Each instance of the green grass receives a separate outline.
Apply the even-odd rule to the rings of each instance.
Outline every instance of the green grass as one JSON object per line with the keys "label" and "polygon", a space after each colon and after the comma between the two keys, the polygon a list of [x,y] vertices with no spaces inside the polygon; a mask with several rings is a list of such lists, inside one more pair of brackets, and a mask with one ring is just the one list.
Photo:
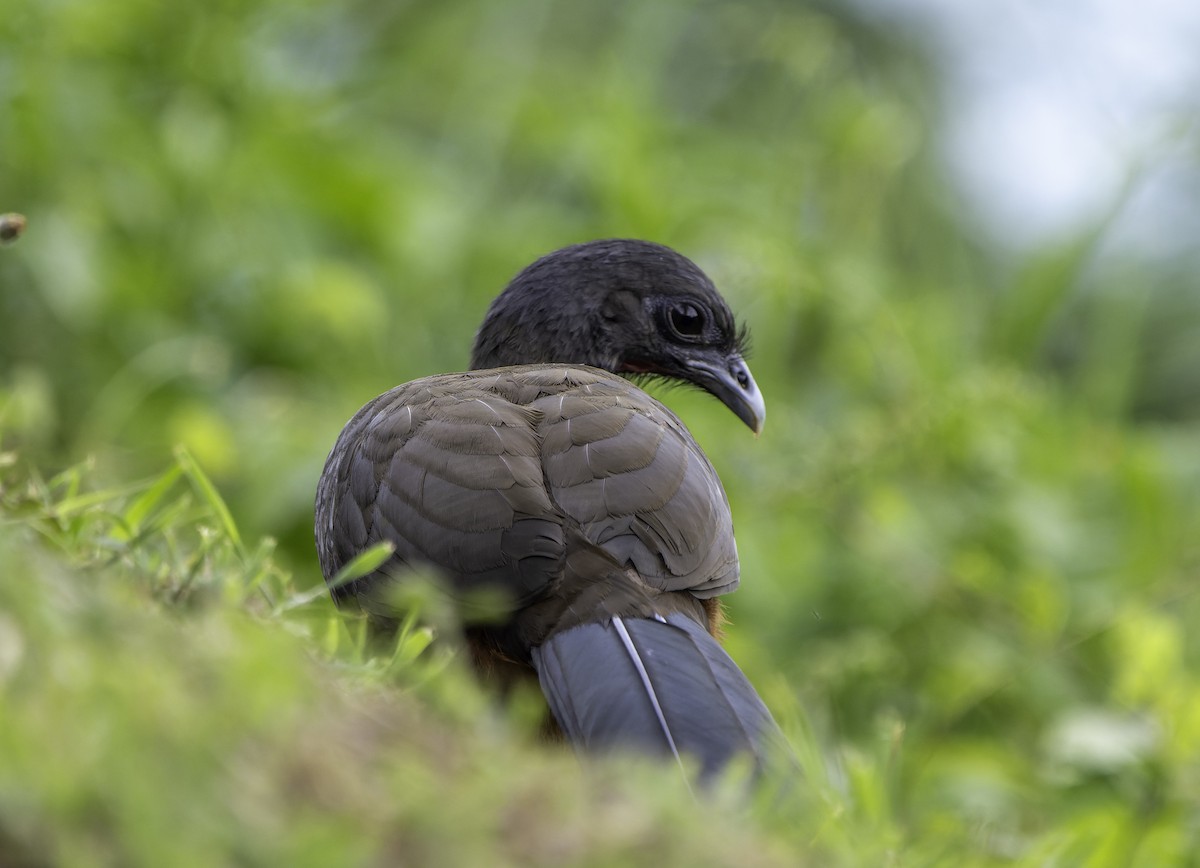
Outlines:
{"label": "green grass", "polygon": [[[8,578],[0,593],[0,839],[9,865],[625,864],[1182,864],[1195,845],[1196,749],[1200,733],[1200,683],[1188,663],[1186,620],[1197,604],[1187,583],[1147,583],[1160,598],[1149,604],[1084,589],[1073,603],[1051,559],[1027,577],[1001,574],[980,555],[961,554],[956,598],[924,615],[929,657],[887,662],[886,638],[843,638],[831,660],[818,636],[790,685],[736,633],[733,653],[744,654],[794,744],[803,775],[781,774],[751,793],[736,776],[712,793],[693,796],[670,764],[585,763],[536,739],[537,705],[530,696],[503,707],[481,693],[462,666],[443,615],[419,602],[392,649],[370,648],[361,619],[335,611],[325,594],[300,588],[272,561],[270,542],[247,546],[217,491],[190,455],[181,449],[166,473],[120,490],[93,490],[85,467],[42,480],[7,454],[0,496],[0,547]],[[866,735],[855,744],[828,738],[801,699],[827,680],[889,677],[915,682],[919,671],[923,695],[905,695],[905,682],[890,685],[895,711],[853,726]],[[1148,446],[1113,468],[1122,494],[1141,489],[1145,532],[1169,536]],[[881,528],[917,520],[879,481],[872,509]],[[961,406],[915,437],[936,436],[941,425],[959,432]],[[1012,731],[988,729],[1005,713]],[[1150,545],[1130,556],[1160,558]],[[1052,495],[1035,496],[1054,515]]]}
{"label": "green grass", "polygon": [[[326,596],[299,589],[270,560],[268,543],[248,551],[218,494],[190,456],[183,451],[163,475],[119,491],[91,491],[80,467],[45,481],[7,467],[0,493],[0,551],[8,567],[0,620],[0,691],[6,711],[0,722],[0,831],[5,865],[623,864],[649,859],[658,864],[791,865],[788,843],[751,819],[744,782],[735,778],[697,802],[673,766],[637,762],[583,765],[564,749],[538,742],[536,711],[506,710],[480,692],[449,643],[431,646],[432,628],[409,621],[390,650],[368,650],[363,620],[336,612]],[[813,797],[808,790],[784,795],[762,808],[765,819]]]}

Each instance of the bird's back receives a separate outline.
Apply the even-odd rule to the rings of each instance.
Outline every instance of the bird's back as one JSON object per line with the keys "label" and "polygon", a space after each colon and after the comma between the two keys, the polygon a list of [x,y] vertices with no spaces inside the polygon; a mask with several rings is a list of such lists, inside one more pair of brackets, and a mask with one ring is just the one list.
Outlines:
{"label": "bird's back", "polygon": [[385,539],[397,547],[393,560],[374,576],[352,583],[338,592],[386,618],[389,586],[407,567],[433,566],[459,594],[498,587],[516,609],[555,592],[576,539],[596,546],[644,585],[649,593],[686,591],[703,600],[736,588],[738,566],[728,502],[713,467],[675,414],[627,381],[595,368],[561,365],[532,365],[432,376],[398,386],[369,403],[347,424],[326,461],[317,496],[316,535],[322,569],[327,579],[364,548]]}

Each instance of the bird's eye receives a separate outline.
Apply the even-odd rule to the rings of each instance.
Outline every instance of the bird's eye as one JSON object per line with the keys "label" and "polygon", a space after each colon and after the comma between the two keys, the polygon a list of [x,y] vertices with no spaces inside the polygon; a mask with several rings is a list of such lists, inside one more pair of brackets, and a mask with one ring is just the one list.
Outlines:
{"label": "bird's eye", "polygon": [[668,317],[671,328],[682,338],[695,338],[701,336],[704,330],[705,322],[705,316],[703,310],[693,303],[685,302],[676,305],[670,309]]}

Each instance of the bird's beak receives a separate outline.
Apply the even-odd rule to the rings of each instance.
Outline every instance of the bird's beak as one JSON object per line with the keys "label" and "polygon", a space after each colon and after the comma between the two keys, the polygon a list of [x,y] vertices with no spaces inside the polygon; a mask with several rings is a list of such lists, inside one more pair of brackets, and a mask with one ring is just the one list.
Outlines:
{"label": "bird's beak", "polygon": [[685,364],[692,373],[694,383],[710,392],[723,403],[757,435],[761,433],[765,420],[766,411],[764,399],[747,365],[741,355],[734,353],[726,356],[685,360]]}

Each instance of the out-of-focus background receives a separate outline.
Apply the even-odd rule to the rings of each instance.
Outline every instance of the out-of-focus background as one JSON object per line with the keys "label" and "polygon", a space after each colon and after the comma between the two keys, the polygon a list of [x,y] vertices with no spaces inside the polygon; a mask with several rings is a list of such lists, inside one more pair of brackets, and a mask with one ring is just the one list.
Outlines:
{"label": "out-of-focus background", "polygon": [[[0,534],[9,553],[0,610],[0,844],[33,864],[149,864],[184,852],[245,865],[344,856],[347,863],[487,856],[524,865],[656,854],[667,864],[692,852],[659,831],[622,838],[630,817],[606,815],[581,793],[557,798],[555,810],[580,813],[505,839],[505,821],[449,832],[428,810],[432,781],[405,764],[376,789],[354,790],[374,760],[355,751],[326,768],[294,768],[282,754],[248,785],[259,813],[224,809],[220,797],[241,780],[225,753],[254,735],[268,743],[286,707],[299,751],[326,672],[254,662],[278,651],[269,615],[264,635],[241,638],[241,605],[220,591],[194,626],[168,602],[159,615],[123,614],[145,600],[102,597],[99,634],[52,587],[107,594],[108,570],[147,575],[157,607],[182,570],[213,567],[212,532],[243,559],[265,535],[278,541],[271,570],[294,595],[321,582],[311,544],[311,500],[320,465],[339,428],[360,404],[399,381],[462,367],[487,301],[525,264],[550,249],[595,237],[643,237],[671,245],[698,261],[750,326],[769,425],[757,442],[711,398],[675,391],[662,395],[692,427],[726,482],[736,520],[744,577],[731,601],[730,647],[800,747],[811,794],[802,818],[770,815],[700,858],[818,864],[1170,864],[1196,851],[1200,769],[1200,12],[1173,1],[957,4],[950,1],[10,3],[0,7],[0,211],[21,211],[29,227],[18,241],[0,250]],[[520,752],[502,780],[469,775],[442,794],[486,814],[517,772],[547,760]],[[328,774],[407,833],[376,839],[370,811],[355,811],[355,827],[320,797]],[[177,734],[172,702],[201,714],[189,665],[219,684],[223,717]],[[498,715],[462,686],[411,713],[474,718]],[[160,494],[182,472],[197,498],[143,527]],[[696,825],[690,813],[647,798],[636,823]],[[193,539],[172,524],[207,506],[213,528]],[[160,769],[160,790],[112,792],[149,768]],[[327,649],[347,627],[286,630]],[[108,658],[137,670],[140,688],[117,687],[119,672],[103,673]],[[155,545],[155,562],[130,568],[129,551]],[[276,690],[279,703],[248,712],[247,698]],[[163,649],[179,641],[190,650],[180,670]],[[68,843],[46,844],[45,830],[62,826]],[[160,831],[195,821],[195,838]],[[304,786],[279,786],[276,774],[301,775]]]}

